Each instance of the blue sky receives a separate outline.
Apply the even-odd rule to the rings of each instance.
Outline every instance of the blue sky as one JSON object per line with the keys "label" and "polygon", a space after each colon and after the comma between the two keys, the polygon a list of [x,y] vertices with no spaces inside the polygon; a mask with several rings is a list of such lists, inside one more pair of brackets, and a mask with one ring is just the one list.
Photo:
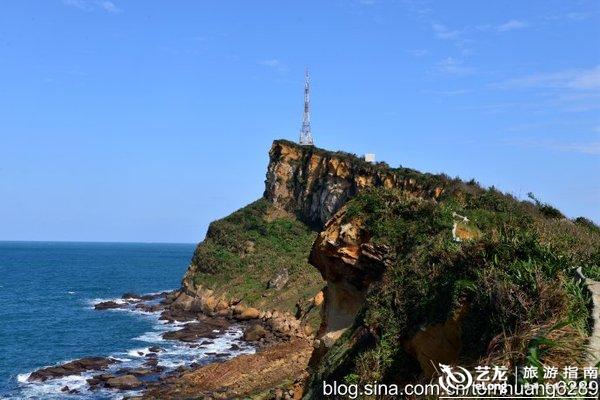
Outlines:
{"label": "blue sky", "polygon": [[317,146],[359,153],[372,152],[390,164],[474,179],[524,198],[529,191],[573,217],[583,215],[600,222],[600,4],[596,1],[314,1],[235,1],[16,0],[3,2],[0,17],[0,240],[55,240],[193,242],[202,240],[208,223],[262,196],[269,146],[274,138],[296,139],[301,122],[304,67],[310,67],[313,84],[313,132]]}

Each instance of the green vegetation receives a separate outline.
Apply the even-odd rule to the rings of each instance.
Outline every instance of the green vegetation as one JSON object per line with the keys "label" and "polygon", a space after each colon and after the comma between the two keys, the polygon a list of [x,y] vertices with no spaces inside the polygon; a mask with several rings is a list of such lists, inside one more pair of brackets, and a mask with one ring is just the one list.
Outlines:
{"label": "green vegetation", "polygon": [[[574,268],[581,265],[587,273],[598,273],[600,234],[594,224],[568,221],[546,204],[518,201],[493,189],[471,191],[461,183],[448,187],[439,202],[417,198],[399,190],[374,189],[363,192],[346,205],[345,219],[360,218],[373,242],[389,246],[394,264],[369,289],[366,304],[354,324],[330,350],[313,377],[315,383],[323,379],[328,381],[393,382],[418,378],[421,368],[405,346],[422,327],[442,323],[460,315],[462,350],[460,356],[462,365],[524,365],[534,360],[552,365],[574,364],[582,361],[585,355],[584,342],[589,333],[589,297]],[[473,240],[457,242],[453,238],[454,212],[467,217],[475,235]]]}
{"label": "green vegetation", "polygon": [[[261,199],[222,219],[211,223],[205,240],[199,244],[192,260],[192,264],[197,266],[197,272],[193,279],[195,283],[215,290],[217,294],[226,294],[228,298],[241,298],[248,305],[264,309],[273,308],[294,313],[297,301],[307,301],[312,297],[324,286],[324,282],[316,269],[308,264],[307,259],[316,233],[294,217],[276,208],[267,200]],[[281,290],[267,289],[268,281],[284,270],[289,272],[289,280]],[[314,326],[318,323],[318,316],[316,312],[311,317]]]}

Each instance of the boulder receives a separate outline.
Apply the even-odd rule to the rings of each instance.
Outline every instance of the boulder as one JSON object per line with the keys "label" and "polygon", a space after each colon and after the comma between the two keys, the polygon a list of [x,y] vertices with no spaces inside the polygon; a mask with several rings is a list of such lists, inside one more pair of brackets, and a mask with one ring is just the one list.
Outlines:
{"label": "boulder", "polygon": [[233,314],[235,315],[239,315],[243,313],[246,308],[246,307],[241,304],[235,304],[237,305],[233,306]]}
{"label": "boulder", "polygon": [[117,377],[106,380],[106,386],[110,388],[122,390],[129,390],[138,388],[142,386],[142,382],[137,378],[133,375],[125,375]]}
{"label": "boulder", "polygon": [[243,320],[258,319],[260,315],[260,311],[259,310],[255,308],[249,307],[244,310],[238,317],[238,319]]}
{"label": "boulder", "polygon": [[287,269],[282,269],[284,270],[279,271],[274,277],[270,279],[268,283],[268,287],[269,289],[280,290],[286,285],[289,279],[289,273]]}
{"label": "boulder", "polygon": [[314,306],[318,307],[322,305],[324,300],[324,292],[322,291],[318,291],[320,292],[316,294],[313,301]]}
{"label": "boulder", "polygon": [[163,338],[169,340],[178,340],[186,342],[193,342],[200,338],[215,338],[218,334],[223,332],[229,325],[228,321],[221,319],[205,318],[198,322],[188,323],[182,329],[175,331],[170,331],[163,334]]}
{"label": "boulder", "polygon": [[246,329],[243,335],[243,339],[247,341],[256,341],[266,336],[267,335],[267,331],[262,325],[258,324],[254,324],[252,325]]}

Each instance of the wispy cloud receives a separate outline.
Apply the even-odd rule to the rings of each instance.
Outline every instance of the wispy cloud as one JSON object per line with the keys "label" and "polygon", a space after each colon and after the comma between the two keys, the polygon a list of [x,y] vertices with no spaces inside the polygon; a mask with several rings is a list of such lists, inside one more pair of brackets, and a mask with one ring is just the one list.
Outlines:
{"label": "wispy cloud", "polygon": [[429,54],[429,51],[425,49],[409,49],[411,50],[407,50],[407,53],[415,57],[421,57],[425,56]]}
{"label": "wispy cloud", "polygon": [[270,59],[264,60],[259,62],[260,65],[273,69],[275,71],[280,74],[285,74],[289,71],[289,67],[284,63],[279,60],[274,58],[275,59]]}
{"label": "wispy cloud", "polygon": [[463,31],[460,30],[448,28],[445,24],[433,23],[431,26],[437,38],[444,40],[451,40],[451,41],[459,39]]}
{"label": "wispy cloud", "polygon": [[531,26],[531,24],[520,20],[512,19],[498,25],[492,24],[488,24],[478,25],[474,27],[474,30],[479,31],[489,31],[493,32],[502,33],[510,31],[522,29]]}
{"label": "wispy cloud", "polygon": [[510,144],[521,147],[545,149],[557,151],[593,155],[600,155],[600,142],[574,143],[565,143],[554,141],[550,141],[531,140],[527,141],[508,142]]}
{"label": "wispy cloud", "polygon": [[529,26],[528,25],[528,24],[522,21],[512,19],[508,21],[495,27],[495,30],[499,32],[504,32],[521,29]]}
{"label": "wispy cloud", "polygon": [[112,1],[104,0],[63,0],[63,4],[73,7],[77,8],[83,11],[92,11],[98,9],[111,13],[118,13],[123,11],[115,5]]}
{"label": "wispy cloud", "polygon": [[491,85],[503,88],[543,88],[558,89],[562,88],[580,90],[595,90],[600,89],[600,65],[594,68],[588,69],[576,69],[566,70],[550,73],[544,73],[534,74],[507,80]]}
{"label": "wispy cloud", "polygon": [[439,90],[435,89],[437,90],[422,90],[421,93],[425,94],[429,94],[439,96],[453,96],[466,94],[474,92],[473,91],[469,89],[465,89],[445,90]]}
{"label": "wispy cloud", "polygon": [[474,68],[470,67],[464,65],[462,61],[452,57],[448,57],[438,62],[436,67],[437,71],[445,74],[454,75],[467,75],[471,74],[475,72]]}

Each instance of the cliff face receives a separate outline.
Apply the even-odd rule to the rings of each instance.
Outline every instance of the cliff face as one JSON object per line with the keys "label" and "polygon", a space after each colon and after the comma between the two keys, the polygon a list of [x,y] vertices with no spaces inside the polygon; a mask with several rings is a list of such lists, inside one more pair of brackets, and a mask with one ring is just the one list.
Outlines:
{"label": "cliff face", "polygon": [[[550,334],[568,344],[570,350],[558,349],[544,355],[550,365],[566,353],[576,362],[581,356],[588,325],[587,306],[578,281],[573,277],[572,265],[591,266],[598,257],[600,231],[547,213],[548,206],[519,201],[492,188],[486,190],[473,183],[381,164],[371,164],[353,155],[277,140],[271,148],[263,198],[211,224],[205,240],[198,246],[183,284],[184,292],[195,298],[205,292],[224,302],[241,302],[261,310],[280,310],[318,329],[312,361],[312,381],[306,398],[318,398],[320,380],[334,381],[358,376],[361,382],[391,381],[421,374],[432,375],[437,362],[448,364],[460,359],[477,366],[479,358],[502,365],[522,365],[528,342],[539,333],[567,319],[574,322]],[[509,337],[501,335],[507,325],[514,334]]]}
{"label": "cliff face", "polygon": [[[391,169],[383,164],[371,164],[351,154],[340,152],[331,152],[310,146],[303,146],[284,140],[277,140],[273,144],[269,154],[270,158],[265,185],[264,198],[290,212],[296,214],[300,220],[320,230],[339,208],[363,189],[369,187],[399,188],[423,197],[439,197],[443,191],[442,187],[433,185],[428,182],[419,182],[414,171],[406,169]],[[424,174],[417,174],[426,177],[432,176]]]}

